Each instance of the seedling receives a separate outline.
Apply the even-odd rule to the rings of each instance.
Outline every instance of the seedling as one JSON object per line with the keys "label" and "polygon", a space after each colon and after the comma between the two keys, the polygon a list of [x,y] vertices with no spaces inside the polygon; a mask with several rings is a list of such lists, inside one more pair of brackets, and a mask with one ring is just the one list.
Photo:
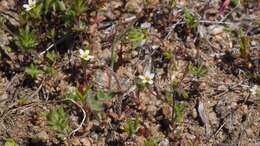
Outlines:
{"label": "seedling", "polygon": [[144,146],[157,146],[159,142],[157,139],[153,138],[149,138],[144,141]]}
{"label": "seedling", "polygon": [[12,139],[8,139],[5,143],[5,145],[3,146],[20,146]]}
{"label": "seedling", "polygon": [[179,103],[177,103],[174,108],[175,117],[175,121],[178,123],[181,123],[183,121],[184,117],[184,108],[185,108],[183,104]]}
{"label": "seedling", "polygon": [[43,5],[45,15],[46,14],[48,13],[51,8],[54,12],[54,13],[58,10],[62,11],[66,10],[66,8],[65,4],[63,0],[44,0]]}
{"label": "seedling", "polygon": [[36,79],[39,75],[43,73],[43,71],[39,69],[33,64],[31,64],[30,67],[26,67],[25,72],[25,73],[34,79]]}
{"label": "seedling", "polygon": [[37,3],[39,4],[36,4],[34,8],[31,9],[29,13],[32,18],[40,18],[42,13],[42,7],[43,7],[42,3]]}
{"label": "seedling", "polygon": [[125,133],[126,131],[128,135],[131,136],[136,133],[139,127],[139,121],[136,119],[128,119],[127,122],[127,124],[124,130],[125,130]]}
{"label": "seedling", "polygon": [[18,47],[25,51],[27,51],[34,48],[38,45],[37,36],[34,30],[30,29],[28,25],[26,27],[19,30],[19,33],[17,37],[16,35],[16,40],[15,42]]}
{"label": "seedling", "polygon": [[198,21],[194,15],[193,17],[193,15],[190,11],[189,9],[185,8],[184,11],[184,17],[186,22],[190,28],[196,28],[198,25]]}
{"label": "seedling", "polygon": [[102,111],[104,108],[104,102],[109,99],[111,99],[114,95],[114,93],[112,92],[106,92],[101,90],[96,93],[92,93],[94,92],[89,88],[85,89],[83,92],[76,88],[74,88],[74,89],[70,91],[66,94],[66,98],[68,98],[72,99],[76,101],[80,101],[83,105],[86,104],[88,104],[91,110],[94,111]]}
{"label": "seedling", "polygon": [[206,67],[202,66],[203,65],[198,66],[194,66],[191,64],[189,64],[189,70],[192,75],[198,78],[205,76],[207,74],[207,70]]}
{"label": "seedling", "polygon": [[70,10],[73,15],[74,16],[78,16],[82,13],[88,10],[88,6],[85,0],[74,0],[74,1],[71,6],[70,9]]}
{"label": "seedling", "polygon": [[3,28],[5,25],[6,19],[2,16],[0,16],[0,28]]}
{"label": "seedling", "polygon": [[57,132],[57,136],[62,139],[64,139],[71,131],[71,129],[69,125],[69,114],[64,111],[63,107],[55,107],[48,112],[44,113],[47,123],[48,128],[49,127],[56,132]]}
{"label": "seedling", "polygon": [[231,0],[231,4],[235,6],[241,5],[239,4],[241,3],[240,0]]}
{"label": "seedling", "polygon": [[144,32],[144,30],[135,28],[130,29],[127,33],[126,38],[126,40],[131,43],[132,43],[134,47],[138,47],[140,44],[141,46],[144,41],[145,43],[146,36]]}
{"label": "seedling", "polygon": [[47,66],[45,70],[43,71],[46,73],[51,76],[55,75],[58,71],[52,66]]}
{"label": "seedling", "polygon": [[54,52],[56,51],[49,51],[51,52],[47,52],[46,56],[48,59],[49,60],[52,62],[53,62],[57,59],[58,55]]}
{"label": "seedling", "polygon": [[245,33],[243,30],[240,30],[240,54],[242,58],[247,59],[248,59],[249,55],[249,52],[248,52],[250,44],[250,39]]}

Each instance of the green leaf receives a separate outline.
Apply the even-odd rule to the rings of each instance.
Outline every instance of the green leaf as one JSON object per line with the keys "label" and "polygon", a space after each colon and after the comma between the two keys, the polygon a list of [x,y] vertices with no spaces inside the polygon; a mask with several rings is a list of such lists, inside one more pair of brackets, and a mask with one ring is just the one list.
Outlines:
{"label": "green leaf", "polygon": [[189,9],[185,8],[184,11],[184,17],[187,24],[192,28],[196,28],[198,25],[198,21],[192,14]]}
{"label": "green leaf", "polygon": [[249,38],[241,28],[240,33],[240,53],[241,57],[247,59],[249,55],[249,54],[248,50],[250,45],[250,40]]}
{"label": "green leaf", "polygon": [[30,76],[34,79],[36,79],[39,75],[43,73],[43,71],[37,68],[35,65],[31,64],[30,67],[26,67],[25,72],[26,74]]}
{"label": "green leaf", "polygon": [[181,123],[183,121],[184,117],[184,110],[185,108],[183,104],[179,103],[177,103],[174,108],[175,116],[175,118],[176,122]]}
{"label": "green leaf", "polygon": [[64,111],[63,107],[57,107],[55,108],[54,108],[44,114],[47,121],[47,126],[51,128],[53,130],[57,132],[57,136],[60,138],[64,137],[64,135],[67,135],[71,130],[70,126],[69,125],[69,114]]}
{"label": "green leaf", "polygon": [[4,146],[19,146],[14,140],[10,139],[6,141]]}
{"label": "green leaf", "polygon": [[139,126],[139,121],[136,119],[128,119],[127,122],[127,128],[126,126],[125,130],[128,134],[129,135],[131,136],[136,133]]}
{"label": "green leaf", "polygon": [[19,34],[16,36],[15,41],[16,45],[25,51],[29,51],[27,50],[31,49],[35,48],[38,44],[37,40],[37,36],[35,32],[36,31],[31,30],[29,26],[27,25],[25,28],[19,29]]}
{"label": "green leaf", "polygon": [[153,138],[149,138],[145,140],[144,143],[145,146],[157,146],[159,142],[157,139]]}

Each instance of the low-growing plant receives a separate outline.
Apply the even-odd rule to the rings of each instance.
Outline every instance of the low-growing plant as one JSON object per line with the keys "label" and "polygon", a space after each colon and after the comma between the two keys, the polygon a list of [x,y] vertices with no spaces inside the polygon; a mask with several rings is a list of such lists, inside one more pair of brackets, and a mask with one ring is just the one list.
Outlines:
{"label": "low-growing plant", "polygon": [[149,138],[144,141],[144,146],[157,146],[159,142],[157,139],[153,138]]}
{"label": "low-growing plant", "polygon": [[140,45],[146,40],[146,36],[144,30],[135,28],[131,28],[131,30],[130,28],[126,35],[126,40],[131,43],[132,43],[134,47],[138,47]]}
{"label": "low-growing plant", "polygon": [[3,28],[5,24],[6,20],[6,18],[2,16],[0,16],[0,28]]}
{"label": "low-growing plant", "polygon": [[191,64],[189,64],[189,70],[192,75],[198,78],[205,76],[207,74],[207,70],[206,67],[202,66],[203,65],[195,66]]}
{"label": "low-growing plant", "polygon": [[189,9],[185,8],[184,11],[184,17],[187,24],[190,28],[196,28],[198,25],[199,24],[197,19],[196,18],[191,12]]}
{"label": "low-growing plant", "polygon": [[56,75],[54,74],[58,73],[58,69],[57,71],[53,66],[47,66],[44,70],[44,72],[51,76]]}
{"label": "low-growing plant", "polygon": [[78,16],[82,13],[88,10],[88,6],[85,0],[74,0],[70,8],[70,10],[71,10],[74,15],[75,13],[75,16]]}
{"label": "low-growing plant", "polygon": [[57,58],[58,56],[55,51],[49,51],[48,53],[47,51],[46,57],[47,57],[49,61],[54,62]]}
{"label": "low-growing plant", "polygon": [[38,67],[33,64],[31,64],[30,67],[26,67],[25,69],[25,73],[34,79],[36,79],[39,75],[43,73],[43,71],[37,68]]}
{"label": "low-growing plant", "polygon": [[57,11],[62,11],[66,10],[66,6],[63,0],[44,0],[43,2],[43,6],[44,14],[46,14],[50,12],[51,9],[55,14],[56,12]]}
{"label": "low-growing plant", "polygon": [[93,92],[90,87],[87,88],[83,90],[85,91],[81,91],[77,88],[75,88],[70,91],[66,94],[66,98],[69,98],[76,101],[80,101],[83,105],[85,104],[89,105],[90,109],[93,111],[102,111],[104,108],[104,102],[107,100],[111,99],[114,95],[114,93],[112,92],[106,92],[101,90],[96,92],[96,93]]}
{"label": "low-growing plant", "polygon": [[127,124],[124,130],[126,131],[124,132],[128,132],[126,133],[130,136],[134,135],[137,131],[139,127],[139,125],[140,125],[138,120],[137,119],[133,119],[129,118],[128,120],[127,118]]}
{"label": "low-growing plant", "polygon": [[245,34],[245,33],[241,28],[240,33],[240,54],[242,58],[247,59],[248,59],[249,55],[250,38]]}
{"label": "low-growing plant", "polygon": [[48,128],[49,127],[56,132],[57,132],[57,136],[62,139],[63,139],[67,136],[68,136],[71,131],[71,129],[69,125],[70,121],[69,120],[69,114],[64,111],[63,107],[55,107],[49,111],[44,113],[45,118],[46,118]]}
{"label": "low-growing plant", "polygon": [[13,139],[9,139],[5,142],[4,146],[19,146]]}
{"label": "low-growing plant", "polygon": [[42,7],[43,7],[42,3],[37,3],[35,7],[29,11],[29,14],[31,17],[36,19],[41,17],[42,11]]}
{"label": "low-growing plant", "polygon": [[25,28],[21,28],[19,31],[19,33],[16,37],[16,42],[15,40],[16,45],[24,51],[27,51],[34,48],[38,45],[37,36],[34,30],[30,29],[30,28],[27,24]]}
{"label": "low-growing plant", "polygon": [[175,120],[177,123],[181,123],[183,121],[184,117],[184,109],[185,109],[184,105],[180,103],[176,103],[176,105],[174,107]]}

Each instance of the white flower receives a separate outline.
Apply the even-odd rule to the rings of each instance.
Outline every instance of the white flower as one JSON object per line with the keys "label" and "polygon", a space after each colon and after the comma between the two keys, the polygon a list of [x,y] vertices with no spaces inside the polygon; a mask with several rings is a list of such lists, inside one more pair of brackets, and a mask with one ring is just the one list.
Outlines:
{"label": "white flower", "polygon": [[85,50],[81,49],[79,51],[80,55],[80,59],[81,58],[86,61],[90,61],[89,60],[94,58],[94,56],[89,55],[90,51],[89,50]]}
{"label": "white flower", "polygon": [[146,71],[145,70],[144,75],[139,75],[139,78],[143,81],[141,82],[145,84],[146,83],[153,84],[154,73],[153,73]]}
{"label": "white flower", "polygon": [[259,90],[257,85],[254,85],[250,90],[252,95],[255,96],[255,95],[258,96],[259,92]]}
{"label": "white flower", "polygon": [[37,1],[35,0],[28,0],[28,4],[24,4],[23,7],[24,7],[26,11],[30,11],[31,9],[35,7]]}

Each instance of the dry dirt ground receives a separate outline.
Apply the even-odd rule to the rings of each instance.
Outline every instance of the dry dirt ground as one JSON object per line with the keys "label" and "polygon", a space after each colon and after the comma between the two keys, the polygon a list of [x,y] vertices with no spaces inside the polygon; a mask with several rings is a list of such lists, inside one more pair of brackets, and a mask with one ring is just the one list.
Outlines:
{"label": "dry dirt ground", "polygon": [[[39,18],[22,21],[20,17],[24,11],[22,5],[28,1],[0,0],[0,16],[5,20],[0,27],[0,51],[1,55],[0,66],[0,142],[1,146],[11,139],[21,146],[59,146],[63,145],[80,146],[173,146],[177,145],[190,146],[207,145],[226,146],[260,146],[260,86],[260,66],[258,62],[260,58],[260,2],[256,0],[233,0],[221,11],[221,7],[229,0],[139,0],[102,0],[98,1],[92,0],[86,1],[88,9],[79,15],[78,19],[85,24],[79,32],[71,28],[76,25],[72,24],[65,25],[62,19],[62,12],[49,13]],[[16,45],[15,40],[19,30],[27,24],[36,30],[39,42],[37,47],[25,52]],[[56,107],[62,107],[67,114],[70,133],[64,130],[58,132],[50,126],[45,114]],[[72,92],[76,88],[78,92],[84,93],[86,87],[97,97],[102,93],[114,93],[100,105],[88,98],[82,100],[68,99],[68,92]],[[55,74],[50,74],[43,72],[34,79],[24,71],[33,63],[43,70],[50,66],[55,69]],[[145,38],[142,42],[134,43],[126,41],[128,32],[132,28],[145,30]],[[85,46],[90,50],[93,60],[85,62],[79,57],[78,50]],[[139,77],[147,70],[155,74],[152,84],[142,84]],[[45,55],[50,51],[55,51],[57,55],[56,59],[50,63]],[[47,39],[47,34],[51,29],[60,34],[52,39]],[[133,133],[129,130],[131,118],[138,122],[138,126],[133,126]],[[54,42],[56,47],[45,50]],[[95,110],[95,106],[102,106],[101,110]],[[154,140],[154,144],[148,144],[149,140]],[[63,132],[63,137],[58,135]],[[243,29],[244,35],[240,34]],[[65,4],[70,3],[65,0]]]}

